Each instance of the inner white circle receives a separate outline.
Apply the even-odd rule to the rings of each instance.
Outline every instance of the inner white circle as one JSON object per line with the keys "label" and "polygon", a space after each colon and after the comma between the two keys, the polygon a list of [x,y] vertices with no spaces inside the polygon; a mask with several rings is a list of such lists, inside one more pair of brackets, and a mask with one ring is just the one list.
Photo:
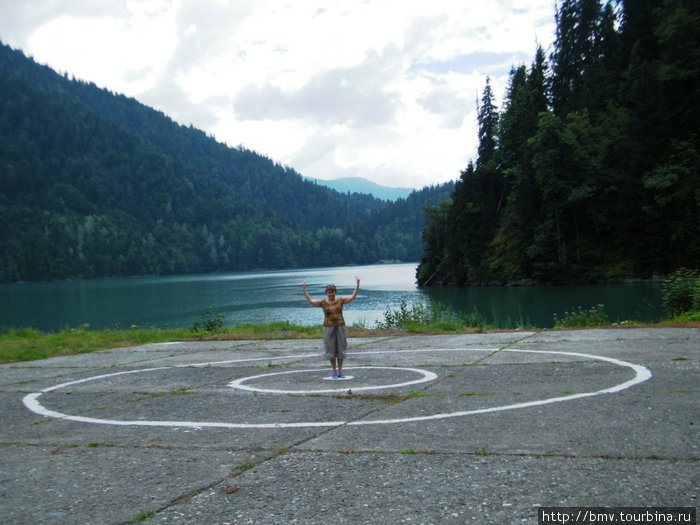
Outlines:
{"label": "inner white circle", "polygon": [[[552,355],[562,355],[607,362],[615,365],[632,369],[636,374],[632,379],[605,389],[594,391],[481,409],[443,413],[421,416],[380,420],[299,422],[291,423],[249,423],[178,421],[114,420],[71,415],[47,409],[39,401],[40,395],[73,385],[115,376],[150,372],[172,368],[197,367],[256,361],[269,360],[269,358],[250,358],[217,362],[199,363],[124,371],[100,375],[55,385],[27,395],[23,398],[24,405],[31,411],[43,416],[85,423],[102,424],[121,426],[134,426],[188,428],[272,429],[283,428],[326,427],[393,424],[436,420],[524,408],[619,392],[647,380],[652,377],[651,371],[644,366],[613,358],[596,355],[572,352],[514,349],[502,349],[498,351],[507,352]],[[422,349],[418,350],[391,350],[367,352],[368,354],[397,353],[452,352],[469,351],[473,349]],[[309,357],[305,355],[279,357],[282,359]]]}
{"label": "inner white circle", "polygon": [[[241,378],[233,381],[228,384],[229,387],[243,390],[265,393],[284,394],[311,394],[322,393],[345,392],[349,386],[346,385],[340,388],[326,389],[304,390],[287,390],[260,388],[243,384],[247,382],[266,377],[291,374],[323,372],[329,370],[325,368],[323,369],[314,369],[296,370],[263,374]],[[402,387],[432,381],[438,377],[436,373],[420,369],[412,368],[369,366],[363,366],[359,367],[346,367],[346,370],[358,370],[363,369],[382,370],[380,369],[394,371],[399,370],[417,373],[422,376],[418,379],[401,383],[359,387],[352,387],[352,391],[363,391]]]}

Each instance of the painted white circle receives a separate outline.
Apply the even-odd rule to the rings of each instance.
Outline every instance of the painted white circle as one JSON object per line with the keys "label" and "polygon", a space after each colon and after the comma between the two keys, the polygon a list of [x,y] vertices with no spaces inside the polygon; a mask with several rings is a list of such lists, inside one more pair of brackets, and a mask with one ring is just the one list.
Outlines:
{"label": "painted white circle", "polygon": [[[122,426],[134,426],[192,428],[269,429],[286,428],[355,426],[393,424],[428,421],[511,410],[543,405],[611,393],[616,393],[648,380],[653,375],[646,367],[617,359],[589,354],[570,352],[512,349],[499,349],[503,352],[528,353],[551,355],[562,355],[608,362],[615,365],[632,369],[636,373],[632,379],[605,389],[594,391],[481,409],[443,413],[421,416],[381,420],[301,422],[291,423],[237,423],[225,422],[113,420],[71,415],[47,409],[39,401],[40,395],[73,385],[115,376],[156,371],[173,368],[198,367],[221,364],[268,360],[270,358],[257,358],[194,364],[161,367],[127,371],[101,375],[51,386],[38,392],[27,394],[23,399],[24,406],[39,415],[78,422]],[[379,351],[366,353],[391,353],[455,352],[485,349],[424,349],[407,351]],[[289,359],[309,356],[307,355],[284,356],[277,359]]]}
{"label": "painted white circle", "polygon": [[[327,368],[323,369],[314,369],[296,370],[263,374],[241,378],[233,381],[228,384],[229,387],[243,390],[265,393],[284,394],[313,394],[322,393],[345,392],[348,385],[340,388],[307,390],[285,390],[261,388],[243,384],[252,381],[257,380],[267,377],[292,374],[326,372]],[[421,369],[411,368],[391,367],[369,366],[362,366],[360,367],[346,367],[346,370],[355,370],[366,369],[379,370],[379,369],[396,371],[397,370],[413,372],[422,376],[418,379],[401,383],[359,387],[353,387],[353,391],[363,391],[402,387],[431,381],[439,377],[435,373]]]}

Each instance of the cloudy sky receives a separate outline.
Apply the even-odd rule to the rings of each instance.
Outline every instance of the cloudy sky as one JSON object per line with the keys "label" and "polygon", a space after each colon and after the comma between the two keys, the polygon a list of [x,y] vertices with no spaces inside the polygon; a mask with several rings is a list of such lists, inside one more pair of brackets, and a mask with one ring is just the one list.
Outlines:
{"label": "cloudy sky", "polygon": [[477,145],[476,102],[489,75],[498,101],[504,94],[511,65],[531,64],[538,42],[548,51],[554,38],[554,0],[16,0],[0,0],[0,40],[52,68],[136,99],[163,112],[182,124],[192,124],[231,146],[242,145],[310,177],[325,179],[359,176],[387,186],[420,187],[456,179],[469,160],[475,158]]}

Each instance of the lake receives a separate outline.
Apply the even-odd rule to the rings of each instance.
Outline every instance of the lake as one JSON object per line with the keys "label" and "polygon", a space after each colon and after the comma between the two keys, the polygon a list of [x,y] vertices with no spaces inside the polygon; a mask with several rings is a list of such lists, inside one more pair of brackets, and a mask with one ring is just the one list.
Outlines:
{"label": "lake", "polygon": [[347,324],[359,323],[373,329],[388,307],[426,299],[441,302],[457,312],[471,313],[476,309],[491,323],[504,328],[527,326],[552,327],[554,312],[560,316],[576,307],[588,308],[603,303],[611,321],[637,320],[647,322],[659,321],[662,317],[660,285],[651,283],[605,284],[566,286],[486,287],[433,287],[419,290],[415,283],[416,262],[364,266],[218,274],[6,284],[0,285],[0,328],[32,327],[44,331],[57,331],[64,328],[88,325],[92,329],[122,329],[134,326],[162,328],[189,327],[210,307],[215,314],[223,314],[225,324],[264,323],[283,320],[302,325],[322,324],[322,311],[307,304],[301,290],[301,282],[306,278],[310,295],[314,298],[324,298],[325,284],[334,283],[338,288],[338,295],[352,294],[356,274],[361,280],[360,292],[356,300],[344,309]]}

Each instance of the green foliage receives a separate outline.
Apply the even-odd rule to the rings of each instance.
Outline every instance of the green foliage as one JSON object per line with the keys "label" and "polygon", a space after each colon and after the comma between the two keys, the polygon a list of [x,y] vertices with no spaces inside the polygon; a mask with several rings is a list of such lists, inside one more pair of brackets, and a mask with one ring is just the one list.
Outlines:
{"label": "green foliage", "polygon": [[11,329],[0,333],[0,362],[29,361],[63,355],[71,355],[84,353],[102,349],[186,339],[192,335],[190,331],[183,329],[164,330],[148,329],[90,331],[82,328],[65,328],[59,332],[46,334],[32,329]]}
{"label": "green foliage", "polygon": [[[0,362],[28,361],[64,355],[72,355],[110,348],[193,339],[193,335],[198,338],[209,337],[237,339],[276,338],[276,339],[321,337],[321,326],[299,326],[284,322],[256,325],[250,324],[223,328],[215,333],[200,331],[193,334],[192,328],[167,329],[169,330],[153,329],[109,330],[91,331],[84,328],[66,328],[56,333],[43,333],[37,330],[25,328],[0,331]],[[217,315],[210,318],[218,325]]]}
{"label": "green foliage", "polygon": [[399,306],[395,309],[390,307],[385,310],[384,315],[384,320],[377,323],[379,329],[407,328],[413,326],[424,325],[429,325],[433,319],[432,312],[428,303],[424,301],[417,301],[409,305],[406,300],[401,300]]}
{"label": "green foliage", "polygon": [[319,337],[323,334],[321,326],[309,326],[295,325],[287,321],[277,321],[261,324],[247,324],[230,327],[227,331],[246,336],[250,336],[282,339],[287,338],[310,337]]}
{"label": "green foliage", "polygon": [[90,84],[65,78],[6,46],[0,44],[0,246],[0,282],[141,275],[159,275],[374,263],[381,259],[418,260],[422,252],[421,229],[424,222],[424,206],[448,198],[453,184],[425,188],[393,203],[360,194],[342,194],[302,178],[298,173],[250,150],[229,147],[191,127],[180,126],[161,113]]}
{"label": "green foliage", "polygon": [[682,325],[688,323],[696,323],[700,322],[700,308],[694,311],[676,315],[671,318],[668,322],[673,325]]}
{"label": "green foliage", "polygon": [[700,135],[695,131],[700,117],[700,32],[700,4],[684,1],[603,3],[586,0],[562,0],[556,14],[556,40],[548,63],[540,47],[530,68],[513,67],[502,110],[496,113],[488,80],[478,113],[479,145],[477,160],[469,162],[456,184],[451,200],[427,210],[423,237],[426,247],[416,274],[419,285],[497,283],[526,279],[541,282],[583,282],[667,274],[678,267],[695,265],[700,258],[700,238],[697,234],[700,178]]}
{"label": "green foliage", "polygon": [[700,276],[696,270],[682,268],[672,273],[662,284],[662,303],[665,310],[669,315],[674,316],[694,311],[696,312],[700,311]]}
{"label": "green foliage", "polygon": [[599,304],[583,310],[580,306],[570,312],[565,312],[561,319],[554,313],[554,328],[596,327],[605,326],[610,324],[604,304]]}
{"label": "green foliage", "polygon": [[484,317],[475,310],[470,314],[463,314],[459,316],[448,306],[440,302],[424,300],[413,301],[410,305],[403,299],[396,308],[387,308],[383,315],[383,320],[377,322],[377,329],[402,329],[419,331],[432,330],[443,332],[459,331],[468,328],[476,328],[483,329],[486,324]]}
{"label": "green foliage", "polygon": [[465,313],[461,314],[460,318],[462,325],[466,327],[479,328],[484,328],[486,325],[486,319],[475,307],[471,313]]}
{"label": "green foliage", "polygon": [[190,328],[191,331],[196,333],[202,331],[210,334],[222,331],[224,328],[223,314],[219,313],[215,314],[212,307],[211,307],[202,312],[199,320],[193,323]]}

